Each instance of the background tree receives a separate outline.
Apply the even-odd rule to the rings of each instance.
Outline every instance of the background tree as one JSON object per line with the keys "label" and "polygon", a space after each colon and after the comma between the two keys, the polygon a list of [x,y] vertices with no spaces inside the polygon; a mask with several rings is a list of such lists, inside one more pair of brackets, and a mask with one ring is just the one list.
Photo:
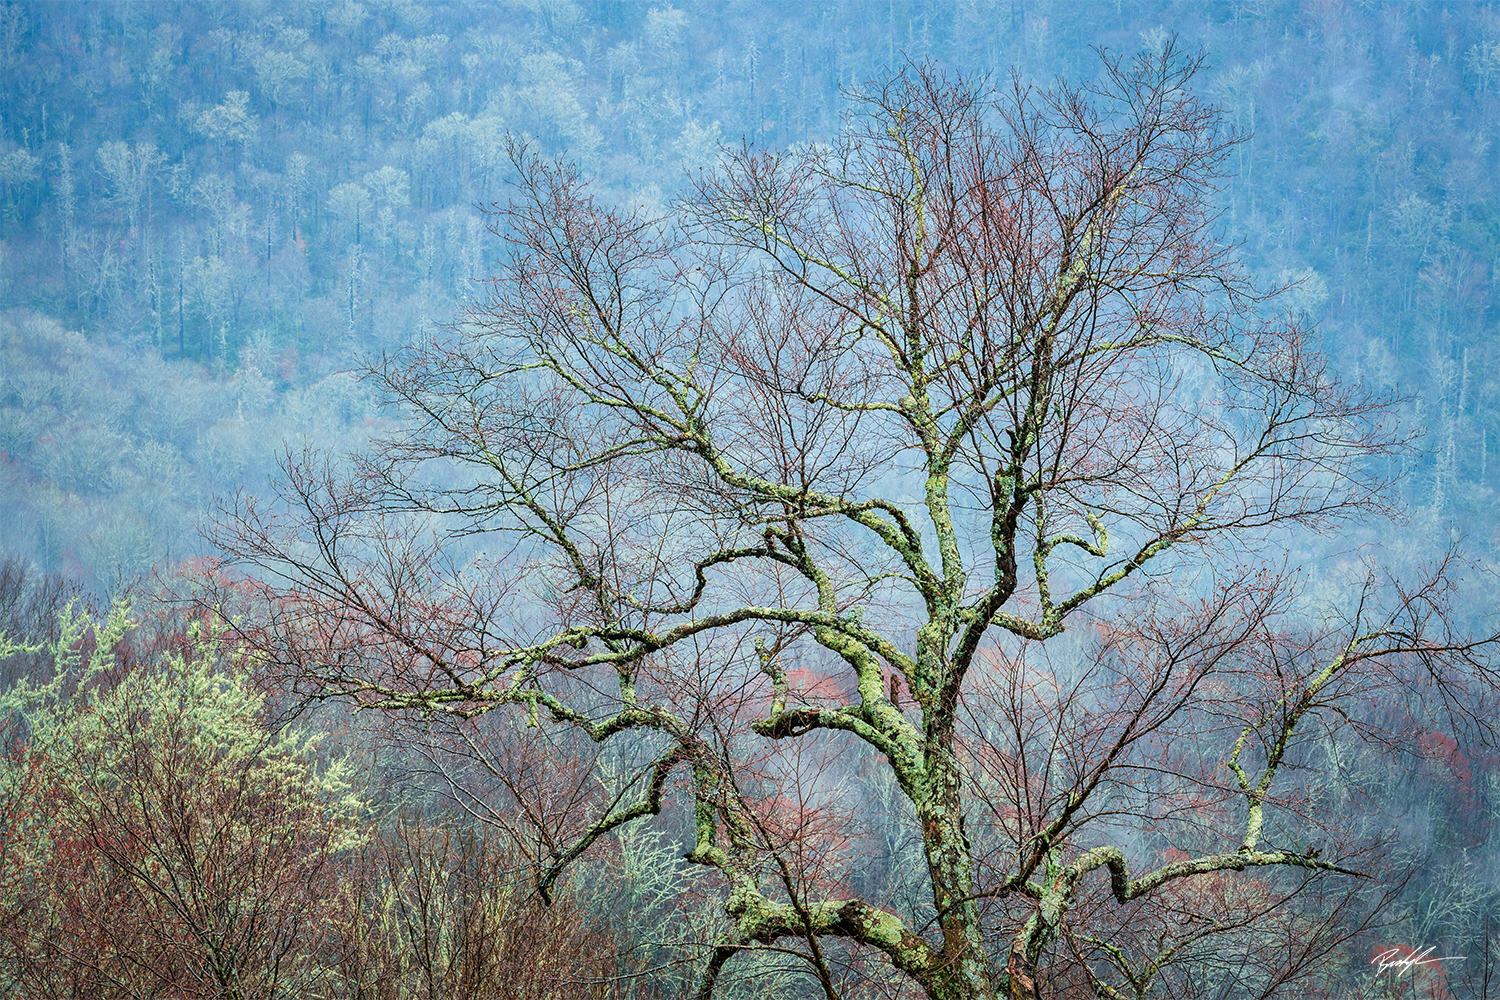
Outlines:
{"label": "background tree", "polygon": [[[1259,868],[1274,911],[1276,871],[1354,878],[1362,849],[1352,827],[1319,819],[1288,764],[1306,768],[1306,733],[1347,723],[1371,689],[1407,690],[1416,663],[1461,718],[1482,719],[1470,680],[1489,676],[1478,646],[1450,633],[1446,562],[1405,588],[1356,564],[1347,607],[1307,612],[1298,576],[1261,556],[1278,527],[1328,528],[1387,508],[1370,460],[1401,448],[1381,406],[1335,381],[1297,323],[1261,321],[1250,285],[1217,235],[1209,199],[1228,149],[1216,112],[1189,91],[1199,63],[1165,42],[1128,65],[1109,59],[1094,86],[994,91],[915,68],[863,94],[835,143],[771,154],[744,147],[666,218],[608,209],[590,198],[576,169],[513,145],[516,197],[492,227],[509,248],[490,302],[449,339],[422,345],[371,373],[411,421],[346,480],[311,459],[289,461],[276,510],[247,499],[227,516],[218,543],[262,571],[270,624],[250,637],[319,694],[393,711],[474,716],[506,706],[646,762],[614,782],[592,821],[546,828],[541,893],[605,834],[662,813],[671,787],[689,797],[689,859],[717,876],[728,924],[703,963],[701,995],[741,950],[791,948],[831,997],[842,965],[871,950],[930,997],[1038,996],[1037,968],[1066,931],[1090,938],[1068,914],[1102,878],[1119,907]],[[856,849],[853,835],[803,849],[838,812],[838,797],[806,763],[834,748],[889,768],[922,855],[925,900],[900,913],[850,891],[827,855]],[[434,515],[456,534],[503,533],[510,541],[500,560],[452,558],[422,531]],[[1134,976],[1105,943],[1089,974],[1107,986]]]}
{"label": "background tree", "polygon": [[577,886],[567,886],[554,907],[544,907],[527,885],[527,867],[472,825],[434,827],[414,814],[401,818],[385,836],[368,843],[344,875],[337,897],[335,924],[338,930],[331,961],[335,983],[319,995],[377,1000],[440,1000],[518,998],[533,1000],[640,995],[628,988],[620,955],[621,937],[587,910]]}
{"label": "background tree", "polygon": [[[70,607],[60,618],[49,677],[22,680],[5,691],[0,712],[8,722],[6,757],[0,768],[0,803],[9,818],[0,863],[7,968],[19,995],[42,997],[219,997],[246,1000],[307,995],[324,974],[320,951],[332,926],[329,906],[337,863],[363,839],[364,801],[351,784],[347,760],[316,766],[312,753],[316,738],[290,728],[271,734],[245,660],[224,655],[212,636],[179,636],[185,649],[134,664],[115,658],[130,626],[122,605],[99,623]],[[0,654],[15,649],[0,638]]]}

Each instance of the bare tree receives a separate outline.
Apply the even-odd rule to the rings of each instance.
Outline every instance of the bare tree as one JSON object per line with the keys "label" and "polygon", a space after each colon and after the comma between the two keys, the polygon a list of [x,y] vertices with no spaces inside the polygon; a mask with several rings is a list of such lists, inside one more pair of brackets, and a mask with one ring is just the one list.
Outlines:
{"label": "bare tree", "polygon": [[369,1000],[475,998],[523,998],[541,1000],[614,997],[621,994],[614,934],[587,915],[572,891],[547,910],[528,894],[509,858],[473,829],[431,828],[416,816],[405,816],[383,837],[367,845],[350,867],[337,900],[337,941],[332,949],[335,986],[322,995]]}
{"label": "bare tree", "polygon": [[[317,953],[329,934],[328,898],[339,858],[360,845],[366,807],[349,783],[347,763],[313,766],[314,739],[287,728],[274,737],[264,725],[262,696],[252,689],[247,664],[200,633],[180,637],[189,655],[166,653],[133,664],[116,660],[131,624],[119,604],[103,622],[67,609],[59,618],[58,637],[47,649],[54,668],[51,678],[22,680],[0,695],[8,751],[0,761],[0,808],[8,824],[0,848],[0,941],[13,994],[35,997],[210,997],[241,1000],[305,995],[323,976]],[[0,654],[16,648],[0,634]]]}
{"label": "bare tree", "polygon": [[[518,814],[537,845],[541,893],[601,838],[687,799],[688,859],[717,877],[727,924],[701,965],[704,997],[738,953],[771,949],[799,956],[830,998],[878,955],[896,987],[939,998],[1037,997],[1049,976],[1108,996],[1136,994],[1141,972],[1098,894],[1133,913],[1153,898],[1210,911],[1228,873],[1264,872],[1236,913],[1296,905],[1275,873],[1319,880],[1358,875],[1357,845],[1307,805],[1305,735],[1352,721],[1360,685],[1407,685],[1415,665],[1444,692],[1486,670],[1476,644],[1449,633],[1447,564],[1406,590],[1373,573],[1355,580],[1344,614],[1306,612],[1297,575],[1264,556],[1278,529],[1326,529],[1388,510],[1373,458],[1404,447],[1381,405],[1335,380],[1297,323],[1268,323],[1231,249],[1216,241],[1211,196],[1228,148],[1218,113],[1188,91],[1199,64],[1171,47],[1128,63],[1107,59],[1095,85],[996,91],[914,67],[860,96],[835,143],[730,154],[664,219],[595,201],[577,170],[513,144],[516,197],[491,223],[507,252],[488,301],[448,337],[379,364],[370,374],[411,419],[347,478],[312,456],[290,456],[276,506],[243,499],[221,522],[220,545],[258,570],[268,613],[251,637],[320,696],[341,696],[388,711],[470,718],[508,706],[579,755],[594,785],[561,807]],[[824,778],[832,753],[887,772],[898,791],[890,817],[920,847],[921,894],[853,892],[854,868],[870,844],[852,791]],[[1204,936],[1172,919],[1162,924],[1183,940]]]}

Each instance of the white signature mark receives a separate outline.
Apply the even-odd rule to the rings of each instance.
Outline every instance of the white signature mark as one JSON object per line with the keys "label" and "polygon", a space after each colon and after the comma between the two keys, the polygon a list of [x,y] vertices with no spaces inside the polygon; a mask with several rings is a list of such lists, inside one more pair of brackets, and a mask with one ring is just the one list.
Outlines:
{"label": "white signature mark", "polygon": [[1370,963],[1377,966],[1377,974],[1390,969],[1396,969],[1398,975],[1415,967],[1452,960],[1464,960],[1464,956],[1431,956],[1436,947],[1428,945],[1420,951],[1413,951],[1403,956],[1402,952],[1408,950],[1400,946],[1394,947],[1376,953]]}

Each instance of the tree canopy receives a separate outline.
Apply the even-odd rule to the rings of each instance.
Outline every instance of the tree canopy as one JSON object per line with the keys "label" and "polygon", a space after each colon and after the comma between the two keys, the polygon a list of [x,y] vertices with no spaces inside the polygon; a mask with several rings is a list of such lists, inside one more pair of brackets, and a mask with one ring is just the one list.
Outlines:
{"label": "tree canopy", "polygon": [[[690,862],[714,873],[726,922],[700,965],[703,997],[738,953],[780,947],[799,953],[830,998],[840,971],[869,960],[933,998],[1039,996],[1039,976],[1108,996],[1138,995],[1197,942],[1260,921],[1308,944],[1300,959],[1256,952],[1271,985],[1293,988],[1338,935],[1296,903],[1362,871],[1364,845],[1309,803],[1307,734],[1353,724],[1360,692],[1426,682],[1474,722],[1485,644],[1449,627],[1450,563],[1404,585],[1357,566],[1347,600],[1311,614],[1277,548],[1277,528],[1329,529],[1388,509],[1375,459],[1405,447],[1383,404],[1333,377],[1303,324],[1273,314],[1222,240],[1211,199],[1233,148],[1219,111],[1192,91],[1200,62],[1167,43],[1128,62],[1108,56],[1095,84],[997,87],[914,65],[860,92],[835,141],[764,152],[747,144],[722,156],[668,212],[613,207],[592,196],[578,167],[511,140],[515,190],[490,227],[506,249],[488,299],[451,332],[381,361],[369,374],[408,420],[346,475],[312,455],[289,455],[276,504],[245,498],[222,519],[216,541],[258,573],[265,615],[245,634],[316,696],[341,696],[379,710],[466,721],[506,708],[568,766],[542,779],[495,755],[485,765],[526,805],[512,832],[530,845],[541,893],[601,839],[632,824],[677,819]],[[854,891],[850,867],[869,829],[841,811],[825,770],[839,753],[856,754],[892,788],[894,820],[920,848],[920,894],[902,900]],[[1189,915],[1155,943],[1105,928],[1120,913]]]}

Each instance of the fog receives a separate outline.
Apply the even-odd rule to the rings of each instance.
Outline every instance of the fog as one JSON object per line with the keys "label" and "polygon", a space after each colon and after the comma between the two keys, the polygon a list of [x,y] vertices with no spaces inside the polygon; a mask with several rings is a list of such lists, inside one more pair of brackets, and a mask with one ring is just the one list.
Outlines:
{"label": "fog", "polygon": [[[1489,458],[1492,425],[1500,452],[1500,208],[1500,6],[1487,3],[1067,0],[625,2],[621,1],[10,2],[0,9],[0,541],[2,629],[43,639],[68,587],[102,612],[116,596],[185,595],[192,572],[224,555],[212,540],[225,508],[272,496],[285,459],[311,448],[339,463],[407,419],[364,374],[410,345],[449,337],[491,294],[517,174],[508,142],[579,166],[600,204],[662,215],[737,149],[783,151],[832,141],[864,89],[917,66],[1000,89],[1101,81],[1105,61],[1178,48],[1205,61],[1190,85],[1235,143],[1206,202],[1216,233],[1267,297],[1252,308],[1269,321],[1303,322],[1340,382],[1385,400],[1412,444],[1366,460],[1389,482],[1390,518],[1253,535],[1245,550],[1301,572],[1304,608],[1347,603],[1361,558],[1410,576],[1454,549],[1470,562],[1451,618],[1476,636],[1491,633],[1500,461]],[[1500,761],[1482,739],[1410,693],[1361,702],[1365,730],[1405,733],[1401,746],[1310,729],[1299,746],[1311,770],[1298,801],[1338,817],[1383,868],[1355,903],[1329,895],[1326,912],[1380,912],[1281,995],[1492,996],[1493,916],[1500,911]],[[568,896],[575,927],[610,928],[633,958],[609,966],[617,995],[681,995],[700,974],[704,943],[723,930],[713,907],[658,935],[660,914],[705,890],[679,858],[691,848],[689,809],[679,806],[662,827],[623,832],[584,859],[599,891]],[[357,747],[390,823],[405,803],[430,818],[513,808],[483,785],[486,755],[520,754],[498,722],[456,764],[429,731],[374,729],[331,708],[313,718],[337,746]],[[842,859],[824,875],[923,920],[933,916],[920,845],[888,776],[821,742],[805,790],[834,811],[874,810],[867,867]],[[1205,959],[1203,979],[1151,984],[1141,995],[1250,996],[1259,987],[1232,974],[1234,950],[1268,947],[1230,935]],[[828,995],[806,964],[767,952],[767,970],[724,982],[742,995]],[[1370,966],[1371,948],[1395,944],[1454,956],[1442,985]],[[850,958],[839,987],[851,996],[910,990]],[[612,776],[647,767],[650,755],[638,746],[601,765]],[[1053,659],[1086,658],[1084,639],[1064,638]],[[1122,835],[1143,852],[1155,841],[1138,828]],[[12,657],[7,677],[45,668]],[[481,544],[460,539],[450,550],[467,560]]]}

